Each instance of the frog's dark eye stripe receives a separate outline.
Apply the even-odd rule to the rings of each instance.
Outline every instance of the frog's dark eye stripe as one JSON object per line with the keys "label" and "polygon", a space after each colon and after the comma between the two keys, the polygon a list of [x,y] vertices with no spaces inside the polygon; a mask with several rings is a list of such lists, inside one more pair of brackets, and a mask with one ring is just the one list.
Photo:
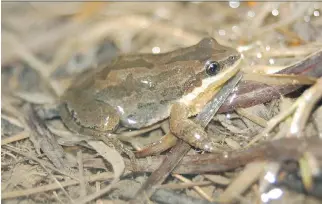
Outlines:
{"label": "frog's dark eye stripe", "polygon": [[206,72],[208,75],[212,76],[217,74],[218,72],[219,74],[220,68],[220,64],[218,62],[214,61],[208,61],[205,66]]}

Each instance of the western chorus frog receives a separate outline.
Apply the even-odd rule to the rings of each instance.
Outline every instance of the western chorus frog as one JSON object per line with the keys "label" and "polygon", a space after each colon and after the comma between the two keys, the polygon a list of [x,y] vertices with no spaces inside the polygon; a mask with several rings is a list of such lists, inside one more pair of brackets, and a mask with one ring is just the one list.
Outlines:
{"label": "western chorus frog", "polygon": [[208,151],[212,151],[211,141],[201,127],[191,121],[188,117],[196,115],[214,95],[214,90],[220,86],[238,71],[237,66],[240,60],[240,54],[232,48],[219,45],[215,39],[207,37],[195,45],[160,54],[137,54],[120,56],[107,67],[81,75],[62,96],[62,104],[60,110],[62,119],[68,128],[81,134],[97,136],[103,136],[110,132],[114,132],[120,123],[124,127],[135,129],[146,127],[170,117],[170,128],[171,132],[198,148]]}

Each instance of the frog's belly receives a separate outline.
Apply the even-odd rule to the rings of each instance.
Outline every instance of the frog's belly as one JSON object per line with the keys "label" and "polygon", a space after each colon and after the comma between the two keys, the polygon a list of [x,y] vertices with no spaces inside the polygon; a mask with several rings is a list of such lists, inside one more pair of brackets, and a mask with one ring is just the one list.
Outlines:
{"label": "frog's belly", "polygon": [[149,126],[156,123],[169,117],[170,113],[171,106],[174,101],[172,100],[161,100],[159,93],[155,92],[147,92],[147,91],[142,94],[130,95],[123,95],[123,97],[107,97],[106,93],[103,100],[101,96],[98,100],[101,100],[110,105],[116,110],[117,110],[120,116],[120,121],[122,125],[128,128],[138,129],[140,128]]}
{"label": "frog's belly", "polygon": [[169,117],[172,104],[179,100],[179,99],[182,94],[181,86],[170,86],[166,89],[155,88],[155,89],[143,87],[137,85],[135,89],[131,89],[130,86],[126,86],[127,88],[120,86],[115,86],[105,90],[95,95],[95,98],[100,101],[107,103],[113,107],[117,110],[120,116],[120,120],[122,125],[128,128],[132,128],[137,129],[149,126],[156,123]]}
{"label": "frog's belly", "polygon": [[120,113],[120,121],[123,126],[128,128],[139,129],[143,127],[146,127],[156,123],[169,117],[170,111],[170,104],[150,103],[138,103],[140,104],[136,104],[136,108],[125,106],[123,106],[124,108],[120,105],[115,106],[117,111]]}

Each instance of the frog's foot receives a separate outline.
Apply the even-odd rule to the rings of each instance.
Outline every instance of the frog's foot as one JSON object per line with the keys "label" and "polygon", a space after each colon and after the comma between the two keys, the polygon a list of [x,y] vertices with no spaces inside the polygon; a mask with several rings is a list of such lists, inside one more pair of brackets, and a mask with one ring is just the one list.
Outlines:
{"label": "frog's foot", "polygon": [[171,132],[179,138],[183,140],[193,146],[208,152],[216,152],[219,150],[218,149],[201,126],[192,121],[193,120],[188,119],[189,115],[189,107],[181,103],[177,103],[172,106],[172,107],[170,115],[170,128]]}
{"label": "frog's foot", "polygon": [[109,146],[113,146],[120,154],[124,153],[125,154],[129,157],[130,160],[132,165],[134,168],[135,170],[136,164],[137,164],[135,155],[133,151],[128,148],[124,146],[122,142],[114,136],[110,136],[112,137],[101,137],[102,141],[107,145]]}
{"label": "frog's foot", "polygon": [[160,140],[149,145],[140,150],[135,152],[135,156],[138,157],[144,157],[158,154],[163,152],[174,146],[176,143],[177,139],[172,133],[168,133],[160,139]]}

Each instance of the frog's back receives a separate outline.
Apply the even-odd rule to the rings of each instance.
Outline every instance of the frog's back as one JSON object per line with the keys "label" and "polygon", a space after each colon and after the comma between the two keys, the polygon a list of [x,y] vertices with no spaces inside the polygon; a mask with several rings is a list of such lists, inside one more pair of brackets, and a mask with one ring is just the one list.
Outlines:
{"label": "frog's back", "polygon": [[139,128],[148,126],[167,118],[170,113],[171,105],[181,97],[184,91],[182,82],[175,80],[176,76],[183,74],[174,69],[172,70],[160,66],[158,70],[142,67],[133,69],[111,71],[107,77],[105,82],[110,82],[108,86],[102,89],[95,94],[94,98],[110,105],[119,112],[122,125],[129,128]]}

